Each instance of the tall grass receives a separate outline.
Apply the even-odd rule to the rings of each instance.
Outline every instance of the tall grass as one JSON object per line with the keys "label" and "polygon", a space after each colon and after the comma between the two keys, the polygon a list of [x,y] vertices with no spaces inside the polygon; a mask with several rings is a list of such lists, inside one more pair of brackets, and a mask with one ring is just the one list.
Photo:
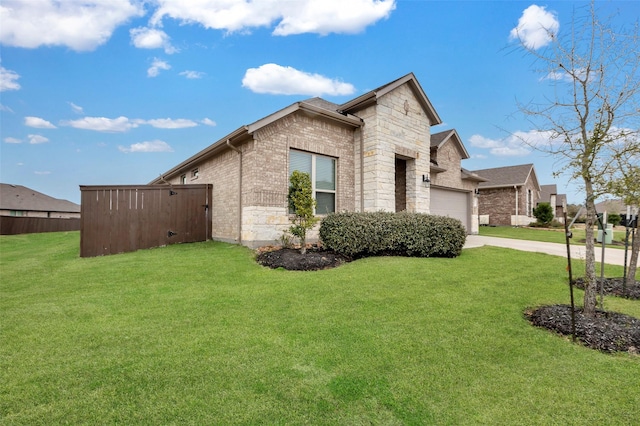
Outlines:
{"label": "tall grass", "polygon": [[[326,271],[298,272],[265,269],[255,263],[250,249],[214,242],[179,245],[99,258],[79,259],[77,232],[0,237],[0,423],[11,424],[457,424],[633,424],[640,404],[640,357],[601,354],[529,325],[522,315],[525,307],[569,301],[564,258],[489,247],[466,250],[456,259],[368,258]],[[605,298],[605,307],[640,317],[640,302]]]}

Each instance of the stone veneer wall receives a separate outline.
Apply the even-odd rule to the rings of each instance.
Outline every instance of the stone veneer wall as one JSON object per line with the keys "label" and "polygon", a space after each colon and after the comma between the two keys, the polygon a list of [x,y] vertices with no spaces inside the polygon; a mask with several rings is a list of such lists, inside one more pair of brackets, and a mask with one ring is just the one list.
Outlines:
{"label": "stone veneer wall", "polygon": [[[364,166],[363,181],[364,203],[364,211],[395,211],[395,158],[397,153],[407,160],[406,205],[407,211],[429,213],[429,191],[422,183],[422,174],[429,174],[430,121],[410,86],[406,84],[379,98],[378,103],[355,113],[359,117],[364,120],[363,136]],[[359,151],[359,141],[355,141],[355,149]],[[359,164],[356,164],[356,175],[359,176]],[[405,101],[410,109],[405,112]]]}

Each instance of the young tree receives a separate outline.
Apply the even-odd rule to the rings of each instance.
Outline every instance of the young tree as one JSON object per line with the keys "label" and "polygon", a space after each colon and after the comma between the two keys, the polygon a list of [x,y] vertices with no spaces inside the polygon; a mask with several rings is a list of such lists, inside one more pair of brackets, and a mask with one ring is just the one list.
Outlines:
{"label": "young tree", "polygon": [[[638,153],[630,153],[630,157],[635,157],[637,163],[628,167],[621,165],[632,163],[628,158],[624,158],[616,171],[609,181],[611,193],[622,198],[626,205],[640,207],[640,148]],[[631,230],[631,235],[629,236],[632,240],[631,256],[626,276],[626,284],[628,288],[635,283],[635,279],[640,251],[640,233],[635,222],[636,227]],[[636,209],[636,214],[639,213]]]}
{"label": "young tree", "polygon": [[544,224],[548,224],[553,221],[554,215],[553,209],[549,203],[543,202],[544,203],[539,203],[537,207],[533,209],[533,214],[539,223]]}
{"label": "young tree", "polygon": [[548,136],[548,142],[534,147],[555,157],[559,166],[556,174],[568,174],[580,183],[584,191],[586,210],[586,235],[584,315],[595,316],[597,288],[595,269],[594,230],[596,219],[595,200],[609,190],[607,178],[618,164],[613,160],[617,157],[630,158],[624,153],[637,148],[640,110],[640,51],[637,22],[633,28],[614,30],[611,26],[612,19],[600,20],[594,1],[582,16],[575,16],[568,31],[557,32],[558,24],[546,28],[547,46],[530,42],[524,29],[518,27],[514,30],[522,48],[534,57],[544,73],[543,81],[550,82],[553,87],[552,94],[540,103],[519,104],[519,108],[529,119],[538,132]]}
{"label": "young tree", "polygon": [[300,239],[301,247],[301,254],[306,254],[306,233],[319,221],[314,215],[314,210],[316,205],[316,201],[313,197],[311,180],[309,174],[295,170],[290,177],[290,184],[288,194],[288,199],[289,207],[293,212],[294,216],[292,220],[293,224],[289,229],[292,235]]}

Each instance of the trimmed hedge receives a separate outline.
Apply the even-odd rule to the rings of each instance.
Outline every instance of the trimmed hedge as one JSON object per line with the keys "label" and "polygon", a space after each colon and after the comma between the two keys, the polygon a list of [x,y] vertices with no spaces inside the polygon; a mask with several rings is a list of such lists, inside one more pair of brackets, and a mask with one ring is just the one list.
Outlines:
{"label": "trimmed hedge", "polygon": [[459,220],[448,217],[406,212],[394,213],[385,212],[359,213],[344,212],[330,214],[324,218],[320,226],[319,235],[324,246],[340,254],[355,258],[380,255],[391,255],[425,257],[454,257],[459,256],[466,240],[466,230]]}

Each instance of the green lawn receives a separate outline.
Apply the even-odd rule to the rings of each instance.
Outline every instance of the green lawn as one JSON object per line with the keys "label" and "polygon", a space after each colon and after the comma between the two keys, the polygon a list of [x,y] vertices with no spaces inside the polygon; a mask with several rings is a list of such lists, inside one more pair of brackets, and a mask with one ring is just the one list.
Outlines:
{"label": "green lawn", "polygon": [[[0,237],[0,424],[406,424],[629,425],[638,421],[640,357],[624,354],[608,355],[591,350],[528,324],[523,317],[525,307],[569,302],[564,258],[490,247],[467,249],[456,259],[429,259],[386,257],[363,259],[329,271],[295,272],[260,268],[247,248],[215,242],[178,245],[99,258],[78,258],[79,233],[54,233]],[[605,308],[640,317],[640,302],[605,297]],[[614,266],[610,273],[622,275]]]}
{"label": "green lawn", "polygon": [[[564,229],[555,229],[535,228],[504,226],[491,227],[482,225],[479,229],[479,235],[501,237],[526,240],[566,244]],[[573,235],[571,241],[571,245],[584,245],[585,235],[585,229],[573,228],[571,231]],[[622,230],[614,230],[613,240],[619,242],[624,242],[626,232],[623,228]],[[624,249],[624,246],[607,244],[607,247],[620,248]],[[596,229],[595,234],[598,234]],[[595,243],[599,245],[602,243]]]}

